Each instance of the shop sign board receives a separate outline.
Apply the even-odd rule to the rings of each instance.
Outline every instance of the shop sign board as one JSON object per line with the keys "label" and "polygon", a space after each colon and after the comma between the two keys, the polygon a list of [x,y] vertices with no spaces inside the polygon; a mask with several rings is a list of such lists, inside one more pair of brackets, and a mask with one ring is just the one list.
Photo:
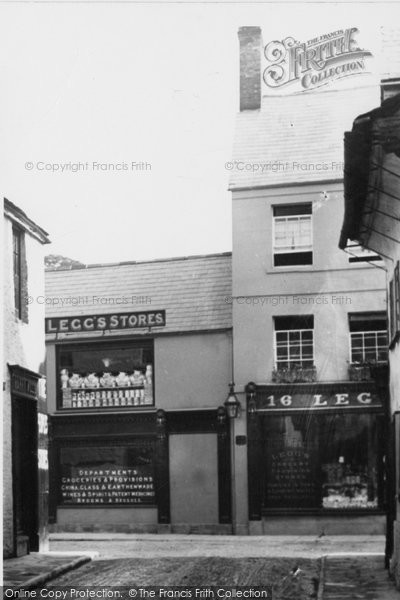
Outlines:
{"label": "shop sign board", "polygon": [[69,333],[91,332],[109,330],[124,330],[157,327],[162,327],[166,325],[166,314],[165,310],[158,310],[156,311],[146,311],[123,313],[76,316],[70,316],[45,319],[45,328],[46,334]]}
{"label": "shop sign board", "polygon": [[353,408],[382,408],[382,401],[376,393],[371,391],[352,391],[336,393],[334,391],[326,393],[317,393],[313,394],[307,393],[273,393],[257,398],[257,410],[273,410],[313,409],[317,410],[330,409]]}

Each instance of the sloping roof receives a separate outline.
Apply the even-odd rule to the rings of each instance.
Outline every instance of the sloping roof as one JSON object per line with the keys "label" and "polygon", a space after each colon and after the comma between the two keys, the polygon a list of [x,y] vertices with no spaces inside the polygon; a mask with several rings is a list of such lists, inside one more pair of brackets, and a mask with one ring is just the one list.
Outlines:
{"label": "sloping roof", "polygon": [[25,212],[6,198],[4,198],[4,215],[16,223],[37,239],[43,244],[51,243],[47,232],[38,225],[27,216]]}
{"label": "sloping roof", "polygon": [[[310,92],[281,96],[272,95],[263,97],[261,109],[240,112],[237,117],[234,143],[233,158],[234,167],[231,172],[230,190],[255,187],[260,187],[343,179],[343,132],[351,127],[355,115],[370,110],[380,102],[379,86],[369,86],[356,88],[331,91],[314,90]],[[251,165],[266,165],[259,167]]]}
{"label": "sloping roof", "polygon": [[46,317],[56,317],[131,312],[166,309],[166,326],[151,329],[163,333],[222,329],[232,327],[232,305],[224,299],[232,294],[231,253],[218,254],[139,262],[104,265],[96,265],[70,270],[48,270],[45,275]]}
{"label": "sloping roof", "polygon": [[[356,240],[365,248],[376,251],[385,257],[384,251],[373,247],[376,242],[376,235],[369,240],[372,232],[390,241],[389,233],[394,223],[398,222],[399,217],[398,202],[400,198],[398,192],[398,181],[399,173],[383,166],[384,156],[393,154],[400,158],[400,93],[385,101],[377,108],[356,118],[351,132],[346,132],[345,214],[338,247],[344,250],[349,240]],[[393,178],[393,190],[387,183]],[[386,171],[385,176],[381,176],[381,168]]]}

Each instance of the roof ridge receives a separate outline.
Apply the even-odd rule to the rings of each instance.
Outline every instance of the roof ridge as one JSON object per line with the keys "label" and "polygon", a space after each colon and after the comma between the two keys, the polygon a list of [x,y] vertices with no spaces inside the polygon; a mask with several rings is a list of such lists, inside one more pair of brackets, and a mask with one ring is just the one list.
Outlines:
{"label": "roof ridge", "polygon": [[174,262],[192,260],[207,258],[215,258],[227,256],[232,256],[231,250],[226,252],[207,254],[183,256],[153,259],[137,261],[126,261],[111,263],[95,263],[79,266],[60,268],[46,268],[45,272],[57,272],[74,271],[95,268],[99,268],[123,266],[145,264],[151,264],[160,262]]}

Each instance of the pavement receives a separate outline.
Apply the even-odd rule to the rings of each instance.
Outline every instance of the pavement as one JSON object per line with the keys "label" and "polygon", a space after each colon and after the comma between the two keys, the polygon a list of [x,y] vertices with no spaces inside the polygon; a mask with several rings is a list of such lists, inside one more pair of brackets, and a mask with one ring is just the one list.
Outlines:
{"label": "pavement", "polygon": [[97,552],[89,552],[46,552],[41,553],[37,552],[33,552],[25,556],[3,560],[3,587],[17,588],[21,588],[29,590],[39,587],[48,581],[89,562],[99,555]]}
{"label": "pavement", "polygon": [[385,537],[377,535],[351,536],[267,536],[198,535],[172,534],[144,534],[98,533],[82,532],[84,533],[54,533],[50,535],[51,549],[58,551],[76,549],[88,551],[96,549],[103,558],[133,557],[142,558],[181,557],[230,557],[234,558],[257,557],[291,557],[316,558],[332,554],[358,555],[363,554],[384,555]]}
{"label": "pavement", "polygon": [[[384,567],[384,536],[227,536],[95,533],[53,533],[50,538],[51,553],[33,553],[24,557],[4,560],[4,585],[14,588],[32,589],[93,560],[93,570],[98,562],[99,569],[105,567],[108,560],[114,560],[115,566],[123,559],[150,559],[157,560],[179,558],[192,559],[217,557],[235,559],[263,558],[268,560],[281,558],[312,559],[319,560],[320,568],[319,577],[318,600],[400,600],[400,596]],[[70,577],[79,579],[80,571],[83,579],[86,566]]]}

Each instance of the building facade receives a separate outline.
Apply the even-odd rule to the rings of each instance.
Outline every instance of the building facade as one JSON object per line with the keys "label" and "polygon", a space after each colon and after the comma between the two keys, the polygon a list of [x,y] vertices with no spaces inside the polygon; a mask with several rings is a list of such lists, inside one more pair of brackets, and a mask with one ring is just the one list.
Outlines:
{"label": "building facade", "polygon": [[45,550],[47,545],[48,475],[47,444],[47,415],[45,389],[45,345],[43,328],[44,306],[29,300],[44,294],[44,279],[43,246],[49,242],[47,233],[37,225],[19,208],[5,199],[4,204],[4,335],[3,394],[3,551],[5,558],[25,554],[31,550]]}
{"label": "building facade", "polygon": [[[356,243],[368,250],[380,255],[385,266],[387,278],[389,329],[389,378],[390,400],[387,413],[388,441],[388,519],[386,556],[388,564],[400,588],[400,382],[400,262],[400,182],[400,79],[382,80],[382,105],[366,114],[361,115],[355,119],[351,132],[346,133],[346,158],[345,213],[339,247],[344,249]],[[381,377],[386,384],[387,374],[382,373]]]}
{"label": "building facade", "polygon": [[50,522],[53,531],[102,531],[231,533],[230,456],[229,427],[223,406],[232,376],[232,334],[231,305],[226,300],[231,290],[231,254],[225,254],[112,265],[101,265],[69,270],[54,270],[46,272],[46,329],[48,392],[50,420]]}
{"label": "building facade", "polygon": [[346,255],[337,248],[337,231],[343,216],[343,130],[352,122],[352,109],[369,110],[380,96],[377,87],[333,90],[329,87],[293,95],[265,94],[262,87],[261,58],[263,50],[260,27],[240,28],[241,103],[236,125],[231,182],[233,213],[233,345],[235,390],[244,410],[242,416],[234,421],[234,528],[237,533],[269,534],[372,534],[385,532],[386,506],[384,479],[385,435],[385,408],[389,398],[370,376],[369,363],[386,363],[387,339],[385,276],[380,260],[366,262],[359,248]]}

